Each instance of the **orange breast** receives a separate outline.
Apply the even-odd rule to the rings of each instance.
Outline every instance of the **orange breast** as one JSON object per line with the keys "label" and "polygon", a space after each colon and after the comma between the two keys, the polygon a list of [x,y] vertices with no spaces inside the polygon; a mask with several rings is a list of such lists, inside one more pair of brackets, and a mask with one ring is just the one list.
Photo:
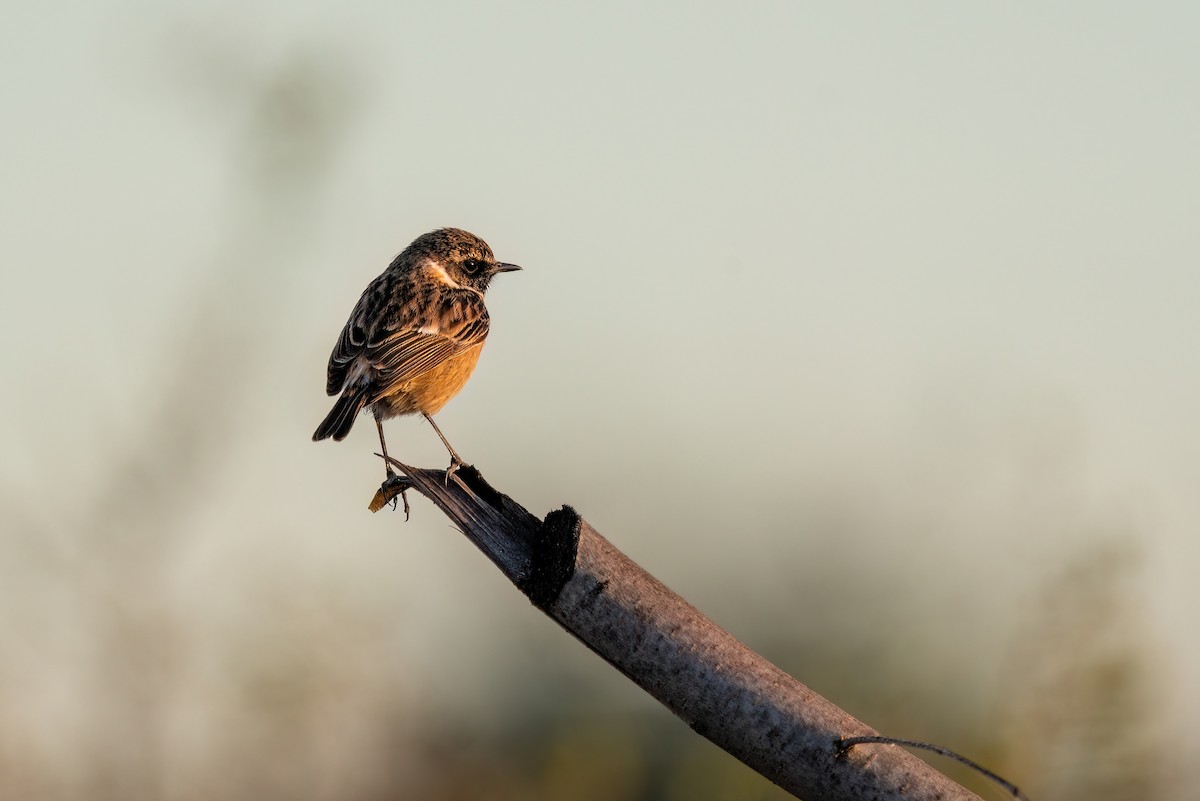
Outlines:
{"label": "orange breast", "polygon": [[477,363],[484,344],[481,343],[457,355],[399,387],[396,392],[376,402],[374,407],[383,412],[382,418],[415,413],[435,414],[464,387]]}

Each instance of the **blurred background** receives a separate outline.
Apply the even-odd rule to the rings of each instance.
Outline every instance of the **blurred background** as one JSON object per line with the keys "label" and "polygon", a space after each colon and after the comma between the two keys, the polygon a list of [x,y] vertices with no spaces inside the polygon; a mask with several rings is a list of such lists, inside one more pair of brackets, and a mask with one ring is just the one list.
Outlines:
{"label": "blurred background", "polygon": [[[625,552],[754,648],[842,707],[890,735],[933,741],[978,759],[1040,799],[1186,799],[1200,780],[1200,745],[1181,734],[1200,712],[1197,564],[1200,559],[1200,324],[1199,7],[1189,3],[655,4],[164,3],[9,4],[5,11],[2,128],[4,446],[0,451],[0,797],[7,799],[780,799],[786,795],[702,739],[542,616],[422,498],[411,515],[365,510],[382,474],[374,428],[364,419],[346,442],[313,444],[309,436],[332,403],[323,392],[327,354],[359,293],[416,234],[448,224],[474,231],[525,272],[499,278],[489,295],[493,332],[472,383],[438,418],[463,457],[538,516],[568,502]],[[447,456],[425,422],[390,422],[389,446],[407,462],[441,468]],[[999,794],[943,762],[934,763],[982,793]]]}

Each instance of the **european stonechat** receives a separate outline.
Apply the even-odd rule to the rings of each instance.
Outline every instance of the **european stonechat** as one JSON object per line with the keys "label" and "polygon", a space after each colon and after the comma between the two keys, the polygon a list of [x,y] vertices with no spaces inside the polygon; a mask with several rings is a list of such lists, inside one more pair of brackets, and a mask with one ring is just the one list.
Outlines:
{"label": "european stonechat", "polygon": [[446,227],[417,237],[363,292],[331,353],[327,374],[327,394],[340,396],[313,436],[314,442],[331,437],[339,442],[348,435],[360,410],[369,407],[375,418],[388,477],[392,477],[381,421],[396,416],[420,413],[429,421],[451,455],[450,474],[463,462],[431,417],[462,389],[474,369],[489,330],[489,315],[484,303],[484,294],[496,274],[522,269],[516,265],[497,261],[487,242],[467,231]]}

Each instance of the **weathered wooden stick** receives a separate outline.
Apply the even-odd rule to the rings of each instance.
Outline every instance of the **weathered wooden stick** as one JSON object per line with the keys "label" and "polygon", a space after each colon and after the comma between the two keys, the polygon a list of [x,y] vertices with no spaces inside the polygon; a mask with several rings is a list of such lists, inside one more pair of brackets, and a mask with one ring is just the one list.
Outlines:
{"label": "weathered wooden stick", "polygon": [[839,750],[840,738],[878,734],[745,646],[629,559],[567,506],[550,513],[544,522],[489,485],[473,467],[461,467],[447,481],[446,472],[413,468],[391,461],[406,474],[381,490],[375,501],[411,487],[431,499],[541,610],[688,723],[692,728],[770,780],[806,801],[900,801],[960,801],[979,798],[914,756],[894,746],[864,746]]}

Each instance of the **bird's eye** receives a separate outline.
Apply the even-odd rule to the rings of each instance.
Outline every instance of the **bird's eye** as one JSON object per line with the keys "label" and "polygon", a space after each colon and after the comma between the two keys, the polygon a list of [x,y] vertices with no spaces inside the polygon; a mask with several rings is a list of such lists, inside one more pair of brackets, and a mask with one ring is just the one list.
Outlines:
{"label": "bird's eye", "polygon": [[484,263],[478,259],[468,259],[463,264],[464,271],[469,275],[476,275],[484,268]]}

